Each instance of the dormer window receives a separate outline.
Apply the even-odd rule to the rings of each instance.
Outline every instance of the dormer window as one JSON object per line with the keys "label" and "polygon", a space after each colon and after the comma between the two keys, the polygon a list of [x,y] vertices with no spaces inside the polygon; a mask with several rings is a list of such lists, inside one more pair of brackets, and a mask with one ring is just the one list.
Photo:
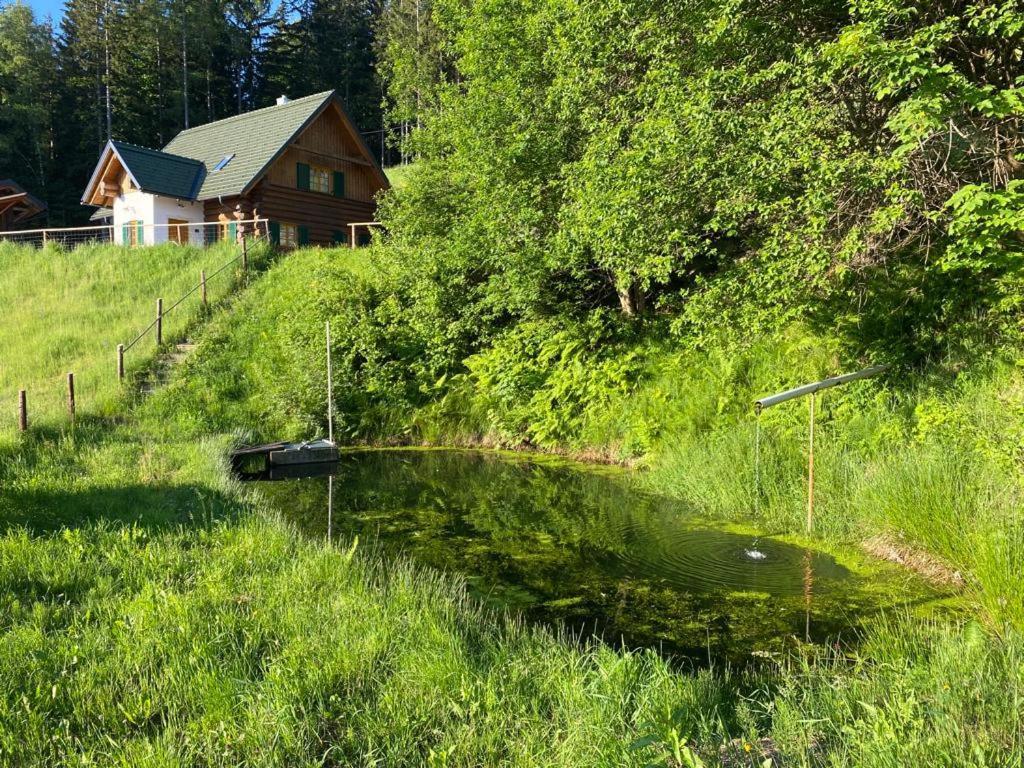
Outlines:
{"label": "dormer window", "polygon": [[224,156],[215,166],[212,171],[219,171],[226,167],[230,162],[234,158],[235,154],[230,154]]}

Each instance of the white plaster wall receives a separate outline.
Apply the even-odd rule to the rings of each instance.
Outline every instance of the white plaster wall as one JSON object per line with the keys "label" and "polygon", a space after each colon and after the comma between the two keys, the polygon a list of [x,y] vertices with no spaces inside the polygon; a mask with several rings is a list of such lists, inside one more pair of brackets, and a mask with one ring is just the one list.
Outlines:
{"label": "white plaster wall", "polygon": [[[132,190],[118,197],[114,202],[113,209],[114,241],[119,244],[124,244],[123,235],[123,225],[131,221],[142,221],[144,225],[153,224],[154,204],[154,195],[136,190]],[[144,230],[147,241],[152,238],[152,228]]]}
{"label": "white plaster wall", "polygon": [[[170,219],[184,220],[193,223],[200,223],[204,221],[204,206],[200,203],[188,202],[160,196],[153,196],[153,223],[162,226],[157,226],[154,231],[154,243],[149,243],[150,233],[147,231],[147,244],[156,244],[168,241],[168,228],[161,225],[167,225]],[[204,241],[203,227],[191,227],[189,233],[190,242],[201,245]]]}
{"label": "white plaster wall", "polygon": [[[132,190],[116,199],[113,208],[114,241],[119,244],[123,244],[123,225],[131,221],[141,221],[144,225],[144,241],[147,246],[167,242],[168,230],[166,226],[171,218],[195,223],[204,222],[204,209],[202,203],[194,203]],[[204,240],[202,228],[190,228],[190,241],[197,244],[202,244]]]}

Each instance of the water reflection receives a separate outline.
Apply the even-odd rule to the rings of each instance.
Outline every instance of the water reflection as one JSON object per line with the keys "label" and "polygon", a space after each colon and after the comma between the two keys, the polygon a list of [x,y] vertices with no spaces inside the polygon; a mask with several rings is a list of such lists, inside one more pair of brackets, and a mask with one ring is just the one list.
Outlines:
{"label": "water reflection", "polygon": [[743,659],[753,652],[776,652],[797,641],[820,642],[848,636],[861,620],[878,609],[878,593],[829,556],[769,538],[758,539],[759,558],[749,558],[750,537],[715,528],[678,502],[636,493],[614,479],[565,467],[470,452],[385,451],[345,454],[334,475],[263,484],[267,496],[311,535],[379,541],[387,551],[404,552],[423,564],[464,574],[474,592],[485,600],[524,612],[528,618],[600,633],[610,642],[656,647],[696,659]]}

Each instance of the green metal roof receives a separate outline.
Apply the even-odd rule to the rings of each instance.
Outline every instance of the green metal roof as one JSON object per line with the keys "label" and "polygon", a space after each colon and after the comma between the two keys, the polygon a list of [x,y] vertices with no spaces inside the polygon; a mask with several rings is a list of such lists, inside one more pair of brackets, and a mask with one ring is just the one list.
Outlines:
{"label": "green metal roof", "polygon": [[[207,172],[195,199],[202,200],[243,194],[270,164],[333,96],[333,90],[297,99],[284,104],[268,107],[182,131],[164,147],[163,152],[194,158],[204,164]],[[211,170],[228,155],[235,155],[220,171]]]}
{"label": "green metal roof", "polygon": [[194,199],[205,172],[202,162],[192,158],[155,150],[118,141],[111,141],[110,144],[121,160],[128,172],[141,190],[155,194],[182,199]]}

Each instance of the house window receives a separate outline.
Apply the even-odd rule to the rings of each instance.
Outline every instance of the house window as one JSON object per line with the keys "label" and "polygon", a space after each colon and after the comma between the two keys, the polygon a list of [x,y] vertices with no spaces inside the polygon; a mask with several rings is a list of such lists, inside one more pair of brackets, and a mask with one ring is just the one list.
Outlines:
{"label": "house window", "polygon": [[330,184],[331,174],[327,169],[320,167],[313,166],[310,170],[310,187],[311,191],[318,192],[326,194],[330,194]]}
{"label": "house window", "polygon": [[144,243],[144,226],[142,220],[133,220],[122,224],[122,245],[140,245]]}
{"label": "house window", "polygon": [[299,243],[298,232],[298,228],[295,224],[285,223],[279,225],[280,236],[279,234],[279,245],[287,247],[297,247]]}
{"label": "house window", "polygon": [[222,222],[218,227],[218,232],[217,239],[222,241],[233,242],[237,241],[238,229],[238,224],[235,220],[228,222]]}

